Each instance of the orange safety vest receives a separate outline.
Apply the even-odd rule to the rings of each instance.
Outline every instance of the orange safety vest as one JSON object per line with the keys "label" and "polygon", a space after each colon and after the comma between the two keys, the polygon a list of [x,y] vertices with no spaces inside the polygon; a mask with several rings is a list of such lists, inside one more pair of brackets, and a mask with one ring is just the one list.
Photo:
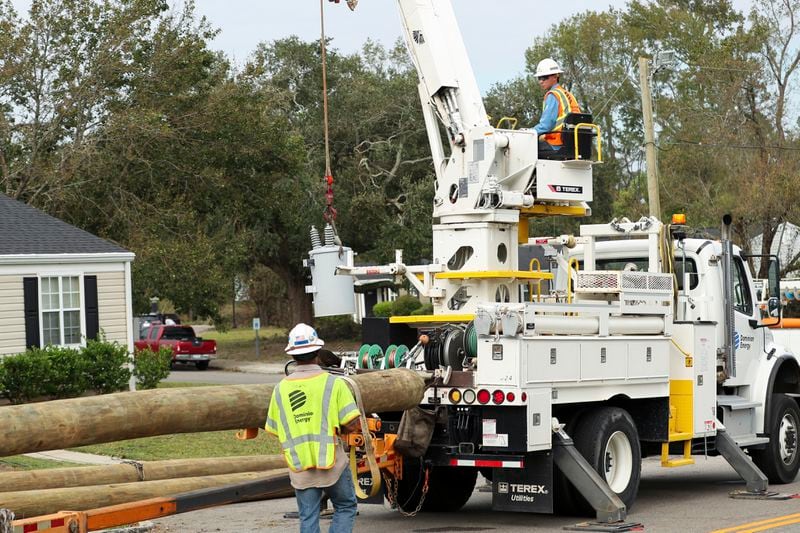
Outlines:
{"label": "orange safety vest", "polygon": [[552,88],[545,94],[544,101],[546,101],[547,95],[552,94],[555,96],[558,103],[558,111],[556,123],[551,133],[545,134],[545,141],[551,145],[559,146],[563,145],[560,132],[562,131],[565,117],[570,113],[581,113],[581,110],[574,96],[568,91],[559,85]]}

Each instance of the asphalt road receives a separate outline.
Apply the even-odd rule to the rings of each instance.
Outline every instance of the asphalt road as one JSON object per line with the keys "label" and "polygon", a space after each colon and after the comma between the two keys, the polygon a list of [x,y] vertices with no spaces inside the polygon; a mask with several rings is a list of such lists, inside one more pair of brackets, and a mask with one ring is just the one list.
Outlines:
{"label": "asphalt road", "polygon": [[170,374],[165,381],[170,382],[190,382],[220,384],[270,384],[279,382],[283,376],[282,374],[275,374],[257,373],[215,370],[213,367],[204,371],[199,371],[191,365],[178,365]]}
{"label": "asphalt road", "polygon": [[[728,531],[766,531],[779,532],[800,531],[800,499],[773,501],[731,499],[728,494],[745,486],[722,458],[696,458],[697,465],[670,469],[660,468],[659,458],[645,458],[639,495],[627,521],[642,523],[646,532],[709,532],[721,529]],[[490,494],[476,491],[465,507],[457,513],[423,514],[410,518],[379,505],[360,505],[355,532],[382,533],[408,531],[424,533],[457,531],[468,532],[493,531],[504,532],[543,531],[561,531],[564,526],[573,525],[585,519],[577,517],[492,512]],[[294,498],[217,507],[156,520],[156,532],[237,532],[254,531],[275,532],[298,531],[297,521],[283,518],[284,512],[297,510]],[[800,493],[800,481],[791,484],[772,488],[786,494]],[[782,517],[797,516],[749,527],[740,527],[749,523]],[[330,520],[323,520],[323,531],[328,531]]]}

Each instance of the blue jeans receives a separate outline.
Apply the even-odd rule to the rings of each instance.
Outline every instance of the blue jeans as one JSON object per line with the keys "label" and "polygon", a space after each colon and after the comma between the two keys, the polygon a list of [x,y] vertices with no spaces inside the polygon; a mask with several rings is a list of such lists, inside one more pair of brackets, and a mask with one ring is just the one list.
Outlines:
{"label": "blue jeans", "polygon": [[323,493],[327,494],[334,507],[334,514],[329,533],[349,533],[353,530],[357,509],[357,501],[351,473],[348,466],[343,472],[338,481],[333,486],[322,488],[310,488],[295,491],[299,514],[301,533],[320,533],[319,523],[320,509]]}

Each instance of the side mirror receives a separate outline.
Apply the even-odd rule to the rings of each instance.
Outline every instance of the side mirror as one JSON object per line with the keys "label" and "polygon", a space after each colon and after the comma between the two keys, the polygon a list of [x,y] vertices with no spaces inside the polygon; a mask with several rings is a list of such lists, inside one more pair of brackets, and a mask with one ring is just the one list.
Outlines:
{"label": "side mirror", "polygon": [[781,313],[781,309],[780,298],[776,297],[769,297],[767,304],[767,315],[772,318],[780,318]]}
{"label": "side mirror", "polygon": [[770,261],[768,269],[768,283],[770,300],[774,298],[778,300],[778,306],[780,306],[780,263],[778,257],[774,256],[770,256]]}

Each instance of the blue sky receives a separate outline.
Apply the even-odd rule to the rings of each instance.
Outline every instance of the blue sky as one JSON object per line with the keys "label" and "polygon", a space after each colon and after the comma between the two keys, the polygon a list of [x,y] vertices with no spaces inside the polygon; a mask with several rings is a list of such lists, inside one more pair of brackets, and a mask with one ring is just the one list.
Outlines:
{"label": "blue sky", "polygon": [[[492,84],[510,79],[525,71],[524,53],[536,36],[545,36],[552,25],[573,14],[589,10],[605,10],[608,6],[623,7],[627,0],[561,0],[553,3],[540,0],[452,0],[454,7],[479,86],[484,93]],[[207,18],[213,26],[222,30],[211,46],[223,51],[238,63],[243,63],[258,43],[295,35],[305,40],[319,39],[319,0],[196,0],[197,13]],[[333,39],[333,46],[345,52],[357,52],[368,37],[390,47],[401,34],[401,30],[395,2],[384,0],[360,0],[356,12],[350,12],[343,0],[339,5],[325,1],[326,34]],[[21,13],[26,12],[31,0],[11,0]],[[750,0],[732,0],[739,10],[749,10]],[[169,0],[173,6],[180,6],[184,0]]]}

